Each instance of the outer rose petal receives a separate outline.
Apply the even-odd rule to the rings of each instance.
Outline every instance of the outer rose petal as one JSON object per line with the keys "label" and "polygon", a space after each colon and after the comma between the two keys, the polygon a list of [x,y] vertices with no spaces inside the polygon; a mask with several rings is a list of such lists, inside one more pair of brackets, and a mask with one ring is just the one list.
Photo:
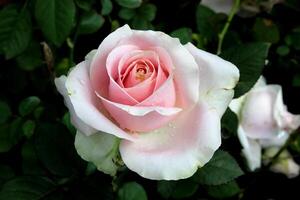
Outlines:
{"label": "outer rose petal", "polygon": [[104,107],[110,112],[110,113],[113,118],[118,122],[121,128],[126,129],[132,130],[138,132],[145,132],[153,130],[161,127],[173,119],[182,109],[174,107],[167,107],[151,106],[147,107],[137,106],[130,106],[122,104],[112,102],[101,97]]}
{"label": "outer rose petal", "polygon": [[234,2],[234,0],[202,0],[201,3],[201,4],[206,6],[214,11],[218,13],[222,13],[229,14]]}
{"label": "outer rose petal", "polygon": [[198,103],[189,109],[184,111],[170,124],[164,127],[151,132],[141,134],[136,142],[131,142],[123,139],[120,145],[120,152],[123,160],[127,167],[133,171],[146,178],[151,179],[158,180],[162,179],[167,180],[176,180],[190,177],[195,173],[198,168],[202,166],[210,160],[216,150],[221,145],[220,128],[220,117],[214,110],[210,110],[206,105]]}
{"label": "outer rose petal", "polygon": [[[100,111],[102,107],[101,107],[99,99],[96,96],[90,82],[88,71],[89,67],[86,61],[80,63],[75,67],[71,71],[66,79],[65,86],[67,90],[67,95],[65,95],[65,101],[70,103],[74,108],[73,116],[75,119],[75,115],[83,122],[94,129],[109,133],[121,138],[132,140],[135,138],[121,129],[116,125],[102,113]],[[79,130],[83,131],[85,127],[78,127]],[[62,80],[61,78],[56,81],[58,83]],[[57,86],[62,86],[59,84],[57,84]],[[85,132],[83,133],[90,134]]]}
{"label": "outer rose petal", "polygon": [[224,113],[233,97],[234,93],[233,89],[237,83],[239,79],[239,71],[236,66],[229,62],[224,60],[217,56],[201,50],[197,48],[192,44],[188,42],[185,46],[194,57],[199,67],[200,71],[199,76],[200,84],[200,99],[205,102],[208,102],[211,108],[215,108],[221,117]]}
{"label": "outer rose petal", "polygon": [[252,171],[253,171],[261,166],[261,147],[259,143],[255,140],[248,138],[246,134],[241,126],[239,126],[238,129],[238,136],[242,146],[243,146],[243,150],[242,151],[247,161],[249,169]]}
{"label": "outer rose petal", "polygon": [[58,90],[63,96],[65,100],[65,103],[68,108],[70,112],[71,120],[72,123],[78,130],[87,135],[90,135],[98,131],[94,129],[86,124],[79,118],[77,116],[75,112],[74,108],[68,95],[68,92],[65,86],[65,82],[66,82],[67,78],[66,76],[62,76],[60,77],[55,79],[55,84]]}

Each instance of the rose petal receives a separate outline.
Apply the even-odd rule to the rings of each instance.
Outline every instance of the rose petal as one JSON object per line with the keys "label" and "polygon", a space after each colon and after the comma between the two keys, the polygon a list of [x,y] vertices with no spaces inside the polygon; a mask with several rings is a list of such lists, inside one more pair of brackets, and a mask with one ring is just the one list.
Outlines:
{"label": "rose petal", "polygon": [[[99,99],[97,98],[91,85],[89,76],[88,71],[88,67],[85,61],[80,63],[75,67],[71,71],[66,79],[65,86],[67,90],[67,96],[65,96],[66,102],[70,101],[70,102],[74,109],[74,113],[73,115],[77,117],[83,122],[94,129],[109,133],[121,138],[132,140],[135,138],[121,129],[117,126],[109,119],[104,115],[104,111],[105,112],[101,106]],[[79,127],[79,131],[80,130],[84,129]]]}
{"label": "rose petal", "polygon": [[127,44],[131,44],[139,46],[139,48],[144,49],[159,47],[163,49],[167,52],[171,59],[174,66],[173,72],[174,74],[174,80],[176,80],[176,92],[178,95],[176,100],[180,103],[180,107],[187,107],[197,102],[198,102],[199,96],[198,88],[199,86],[199,69],[195,60],[191,54],[187,50],[180,42],[178,38],[173,38],[162,32],[154,31],[142,31],[132,30],[132,35],[121,41],[119,45]]}
{"label": "rose petal", "polygon": [[[134,105],[138,103],[138,101],[127,93],[116,81],[117,77],[119,76],[118,71],[118,67],[119,63],[123,56],[129,52],[136,50],[139,48],[133,45],[123,45],[118,47],[117,47],[110,52],[108,56],[106,61],[106,65],[107,73],[99,74],[98,77],[100,79],[105,79],[108,75],[109,77],[108,96],[110,100],[121,103],[129,105]],[[102,93],[97,92],[100,94]]]}
{"label": "rose petal", "polygon": [[79,118],[77,116],[75,112],[74,108],[70,99],[68,95],[68,93],[67,89],[65,85],[67,78],[67,77],[63,75],[63,76],[60,77],[55,79],[55,84],[57,89],[60,93],[64,97],[65,103],[69,110],[71,118],[71,122],[78,130],[87,135],[91,135],[96,132],[98,131],[94,129],[86,124]]}
{"label": "rose petal", "polygon": [[[108,91],[109,80],[109,76],[107,75],[106,64],[106,60],[108,55],[119,43],[122,38],[124,38],[128,37],[132,35],[132,31],[129,27],[128,25],[124,25],[113,32],[106,37],[102,42],[98,48],[97,52],[91,64],[90,71],[90,78],[92,87],[97,91],[97,93],[107,97]],[[98,77],[101,76],[101,78]]]}
{"label": "rose petal", "polygon": [[205,105],[199,103],[188,110],[184,111],[171,123],[162,128],[146,133],[139,135],[138,141],[132,142],[125,140],[121,141],[120,148],[121,157],[128,168],[136,172],[140,175],[146,178],[158,180],[162,179],[167,180],[176,180],[190,177],[195,173],[197,169],[207,163],[221,144],[220,129],[220,118],[216,112],[208,109]]}
{"label": "rose petal", "polygon": [[257,141],[253,139],[248,138],[247,135],[241,126],[239,126],[238,129],[238,137],[240,142],[243,147],[243,149],[242,151],[247,161],[248,166],[251,171],[253,171],[261,166],[261,147]]}
{"label": "rose petal", "polygon": [[295,130],[300,126],[300,115],[294,115],[288,112],[286,107],[283,102],[282,89],[280,85],[278,85],[279,88],[277,93],[275,102],[274,107],[274,117],[278,125],[281,129],[286,131],[286,132],[290,133]]}
{"label": "rose petal", "polygon": [[201,50],[197,48],[192,44],[188,42],[185,46],[194,57],[199,67],[200,72],[199,75],[200,82],[199,87],[200,85],[200,98],[201,100],[209,103],[210,107],[217,110],[220,116],[222,116],[229,104],[232,99],[234,93],[233,89],[237,83],[239,79],[239,71],[236,66],[229,62],[224,60],[217,56]]}
{"label": "rose petal", "polygon": [[234,0],[202,0],[201,3],[203,5],[211,9],[217,13],[222,13],[229,14],[234,2]]}
{"label": "rose petal", "polygon": [[240,122],[248,137],[260,139],[264,139],[276,137],[281,131],[278,126],[274,118],[275,100],[278,93],[281,88],[275,85],[268,85],[264,87],[256,88],[249,93],[245,101],[242,109],[241,114]]}
{"label": "rose petal", "polygon": [[139,132],[151,131],[160,127],[172,120],[175,116],[182,109],[173,107],[169,108],[164,107],[152,106],[143,107],[139,106],[130,106],[113,102],[110,101],[100,96],[99,96],[102,100],[103,104],[109,112],[114,119],[119,123],[120,127],[128,129],[134,132],[136,131]]}

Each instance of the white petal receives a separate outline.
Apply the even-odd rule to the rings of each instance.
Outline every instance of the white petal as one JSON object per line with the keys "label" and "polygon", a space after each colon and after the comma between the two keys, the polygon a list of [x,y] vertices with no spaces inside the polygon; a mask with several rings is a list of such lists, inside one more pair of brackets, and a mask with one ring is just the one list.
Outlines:
{"label": "white petal", "polygon": [[261,167],[261,147],[257,141],[253,139],[248,138],[246,134],[241,126],[239,126],[238,129],[238,137],[243,148],[242,152],[245,157],[247,161],[248,166],[251,171],[253,171],[256,169]]}
{"label": "white petal", "polygon": [[157,180],[176,180],[191,177],[199,167],[201,167],[210,160],[214,153],[219,147],[221,143],[220,130],[220,118],[214,110],[209,110],[206,105],[199,103],[190,109],[184,111],[171,123],[164,127],[154,131],[141,134],[137,141],[133,142],[122,140],[120,147],[120,152],[123,160],[129,169],[136,172],[145,178]]}
{"label": "white petal", "polygon": [[65,103],[69,110],[71,118],[71,123],[80,131],[86,134],[86,135],[90,135],[98,131],[84,123],[76,114],[73,106],[68,96],[68,92],[65,85],[67,78],[66,76],[62,76],[60,77],[55,79],[55,83],[56,87],[61,94],[63,95],[65,102]]}
{"label": "white petal", "polygon": [[[118,137],[132,140],[135,138],[121,129],[111,121],[100,103],[100,100],[96,96],[90,82],[88,71],[88,67],[85,60],[72,69],[67,78],[65,84],[67,91],[67,95],[65,96],[66,102],[70,102],[73,107],[75,112],[72,114],[77,116],[82,122],[94,129],[112,134]],[[79,126],[79,130],[83,131],[82,130]]]}
{"label": "white petal", "polygon": [[199,76],[200,82],[199,87],[200,93],[200,97],[201,101],[207,101],[212,108],[217,110],[220,116],[222,116],[231,100],[234,94],[233,89],[237,83],[239,79],[239,71],[236,66],[229,62],[222,59],[222,58],[199,49],[190,43],[184,45],[194,57],[197,63],[200,70]]}
{"label": "white petal", "polygon": [[208,7],[217,13],[222,13],[229,14],[234,2],[234,0],[202,0],[201,3],[201,4],[206,6]]}
{"label": "white petal", "polygon": [[100,132],[98,132],[90,136],[86,136],[78,131],[75,138],[75,147],[77,151],[81,158],[96,165],[97,169],[107,174],[114,175],[116,174],[117,168],[116,163],[115,165],[116,158],[118,154],[119,139],[113,135]]}

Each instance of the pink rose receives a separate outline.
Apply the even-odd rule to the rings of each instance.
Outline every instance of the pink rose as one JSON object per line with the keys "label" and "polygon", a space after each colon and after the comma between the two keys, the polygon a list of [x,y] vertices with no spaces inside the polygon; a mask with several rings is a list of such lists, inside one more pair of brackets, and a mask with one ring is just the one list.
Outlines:
{"label": "pink rose", "polygon": [[85,60],[72,69],[67,77],[63,76],[55,80],[58,90],[64,97],[71,114],[72,122],[81,136],[76,137],[76,148],[84,159],[99,164],[98,170],[105,169],[110,170],[110,163],[105,161],[105,167],[101,166],[99,155],[104,155],[101,148],[109,150],[108,139],[96,139],[99,144],[92,147],[95,141],[83,142],[84,138],[81,133],[93,139],[94,135],[102,136],[107,135],[122,139],[118,147],[122,160],[128,168],[149,179],[158,179],[175,180],[189,177],[195,173],[197,169],[207,163],[221,144],[220,127],[220,120],[233,96],[233,89],[239,78],[239,71],[235,66],[219,57],[198,49],[190,43],[184,46],[178,40],[161,32],[132,30],[126,25],[107,36],[94,54],[90,53]]}
{"label": "pink rose", "polygon": [[300,115],[294,115],[288,112],[286,107],[283,102],[281,85],[266,85],[264,78],[262,76],[254,87],[246,94],[238,99],[234,99],[230,104],[230,109],[237,114],[239,119],[238,136],[243,148],[243,153],[247,160],[250,171],[260,167],[262,158],[261,154],[262,148],[279,147],[283,145],[291,132],[297,129],[300,125]]}

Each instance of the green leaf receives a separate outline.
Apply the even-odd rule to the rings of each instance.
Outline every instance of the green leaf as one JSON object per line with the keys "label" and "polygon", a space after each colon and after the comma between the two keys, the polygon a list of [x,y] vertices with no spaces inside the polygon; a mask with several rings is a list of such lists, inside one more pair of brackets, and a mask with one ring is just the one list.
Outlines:
{"label": "green leaf", "polygon": [[196,19],[197,29],[200,35],[201,35],[209,39],[217,35],[215,31],[215,23],[213,23],[213,19],[215,15],[216,15],[214,11],[207,7],[200,4],[199,4],[196,11]]}
{"label": "green leaf", "polygon": [[22,69],[22,70],[31,71],[35,69],[43,64],[43,57],[40,44],[39,43],[35,41],[31,41],[28,46],[26,50],[20,55],[16,57],[16,60],[18,67]]}
{"label": "green leaf", "polygon": [[30,96],[32,97],[29,97],[21,101],[21,103],[19,105],[19,112],[21,116],[25,116],[30,114],[40,103],[40,99],[39,98],[35,96]]}
{"label": "green leaf", "polygon": [[159,181],[157,187],[158,192],[163,198],[167,199],[171,197],[175,199],[179,199],[191,197],[197,190],[199,185],[190,179],[184,179],[186,180],[172,181]]}
{"label": "green leaf", "polygon": [[121,19],[128,20],[132,19],[136,14],[136,10],[135,9],[123,8],[119,11],[119,12],[118,14]]}
{"label": "green leaf", "polygon": [[243,173],[238,164],[232,156],[226,152],[219,150],[217,151],[216,151],[213,157],[206,165],[199,169],[193,177],[194,178],[192,179],[201,184],[208,185],[217,185],[224,184],[235,179],[236,178],[244,174]]}
{"label": "green leaf", "polygon": [[60,176],[65,176],[63,177],[69,176],[77,171],[78,163],[76,159],[78,158],[76,153],[74,149],[73,140],[71,135],[63,125],[57,123],[53,124],[47,123],[41,123],[37,126],[36,131],[35,146],[38,157],[44,165],[52,174]]}
{"label": "green leaf", "polygon": [[40,199],[46,195],[50,192],[55,188],[55,186],[53,182],[46,178],[38,177],[18,177],[14,179],[9,181],[3,185],[2,189],[0,192],[0,200],[36,200]]}
{"label": "green leaf", "polygon": [[104,23],[105,19],[95,11],[94,10],[90,10],[90,11],[83,14],[80,21],[79,28],[79,34],[89,34],[97,32],[102,26]]}
{"label": "green leaf", "polygon": [[80,8],[86,11],[92,10],[91,9],[94,2],[95,4],[95,0],[75,0],[76,5]]}
{"label": "green leaf", "polygon": [[276,53],[281,56],[285,56],[289,54],[290,50],[288,46],[282,45],[283,46],[279,46],[276,50]]}
{"label": "green leaf", "polygon": [[62,120],[63,123],[73,135],[73,132],[75,136],[76,131],[75,127],[72,125],[71,120],[70,113],[68,112],[66,112],[63,117]]}
{"label": "green leaf", "polygon": [[261,75],[268,53],[270,45],[267,43],[249,43],[251,44],[240,45],[233,47],[222,52],[220,56],[226,60],[230,61],[238,67],[240,71],[240,79],[235,89],[235,98],[239,97],[250,90],[254,85],[257,81]]}
{"label": "green leaf", "polygon": [[102,7],[101,12],[101,14],[105,16],[105,15],[109,15],[111,12],[113,8],[113,4],[112,4],[111,0],[101,0]]}
{"label": "green leaf", "polygon": [[142,18],[137,15],[133,18],[132,25],[132,27],[135,29],[143,30],[147,30],[149,26],[148,21],[143,18]]}
{"label": "green leaf", "polygon": [[297,28],[293,30],[290,34],[286,36],[285,41],[287,45],[292,47],[297,50],[300,50],[300,28]]}
{"label": "green leaf", "polygon": [[8,120],[11,116],[12,115],[11,110],[9,106],[6,102],[2,101],[0,101],[0,124],[2,124]]}
{"label": "green leaf", "polygon": [[118,194],[118,200],[147,200],[147,195],[143,187],[139,184],[135,182],[128,182],[130,183],[126,183],[119,189]]}
{"label": "green leaf", "polygon": [[206,189],[209,195],[214,198],[219,199],[223,199],[235,196],[235,195],[239,194],[240,190],[239,186],[238,185],[235,181],[230,181],[232,182],[228,182],[228,183],[215,186],[207,186]]}
{"label": "green leaf", "polygon": [[16,6],[11,6],[6,7],[0,11],[0,52],[4,52],[6,59],[9,59],[15,57],[26,49],[32,36],[32,27],[31,20],[29,12],[25,9],[19,11]]}
{"label": "green leaf", "polygon": [[21,127],[22,119],[20,118],[16,118],[9,124],[4,124],[0,126],[0,152],[6,152],[10,150],[14,145],[18,143],[21,138],[23,134],[22,133]]}
{"label": "green leaf", "polygon": [[45,175],[46,173],[42,167],[41,163],[37,156],[33,140],[29,139],[31,140],[27,140],[26,143],[24,143],[21,150],[22,160],[22,168],[23,174],[28,175]]}
{"label": "green leaf", "polygon": [[35,125],[35,121],[31,120],[27,120],[24,124],[23,122],[22,128],[24,135],[28,138],[30,138],[33,134],[35,129],[36,123]]}
{"label": "green leaf", "polygon": [[254,34],[254,38],[258,41],[265,42],[276,43],[279,41],[280,37],[280,35],[278,27],[272,21],[267,19],[257,18],[254,25],[253,30]]}
{"label": "green leaf", "polygon": [[181,43],[184,44],[185,44],[192,41],[192,31],[191,29],[186,27],[183,27],[174,31],[170,34],[172,37],[176,37],[179,38]]}
{"label": "green leaf", "polygon": [[227,136],[227,137],[231,136],[235,136],[237,131],[238,125],[238,120],[237,115],[233,113],[230,109],[227,109],[223,116],[222,117],[221,121],[222,127],[222,136]]}
{"label": "green leaf", "polygon": [[142,3],[142,0],[116,0],[116,1],[120,6],[128,8],[135,8],[139,7]]}
{"label": "green leaf", "polygon": [[65,40],[69,34],[73,26],[74,26],[75,14],[76,9],[73,0],[36,0],[35,9],[35,16],[36,20],[44,35],[48,40],[57,46],[60,46]]}
{"label": "green leaf", "polygon": [[4,165],[0,165],[0,189],[2,185],[2,184],[8,180],[13,178],[15,175],[14,171],[8,166]]}
{"label": "green leaf", "polygon": [[119,139],[114,136],[110,134],[100,132],[94,134],[90,136],[86,136],[78,131],[75,138],[75,147],[78,153],[83,159],[96,165],[97,169],[105,173],[113,176],[116,174],[118,166],[116,165],[116,161],[118,153]]}
{"label": "green leaf", "polygon": [[153,4],[146,4],[142,5],[139,9],[138,7],[137,13],[138,11],[138,16],[145,19],[145,20],[149,21],[149,22],[154,20],[155,18],[157,9],[155,5]]}

